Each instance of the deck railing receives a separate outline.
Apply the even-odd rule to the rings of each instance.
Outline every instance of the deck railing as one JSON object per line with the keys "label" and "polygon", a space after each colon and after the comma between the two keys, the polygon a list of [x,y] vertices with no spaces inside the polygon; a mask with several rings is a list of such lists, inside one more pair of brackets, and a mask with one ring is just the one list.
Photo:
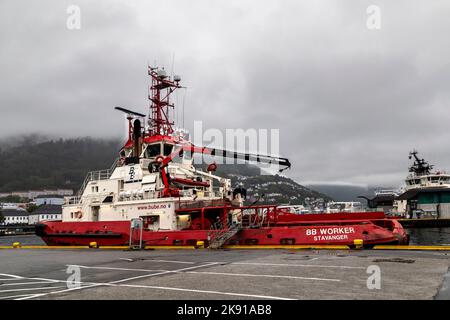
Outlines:
{"label": "deck railing", "polygon": [[81,197],[88,183],[92,181],[104,180],[109,179],[112,174],[116,168],[118,163],[118,157],[113,163],[111,167],[111,168],[103,170],[93,171],[88,173],[82,185],[77,193],[77,197]]}

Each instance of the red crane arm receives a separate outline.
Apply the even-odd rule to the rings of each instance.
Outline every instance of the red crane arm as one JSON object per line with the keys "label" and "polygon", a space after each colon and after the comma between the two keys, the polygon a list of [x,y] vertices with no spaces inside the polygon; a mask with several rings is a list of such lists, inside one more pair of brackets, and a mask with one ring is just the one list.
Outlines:
{"label": "red crane arm", "polygon": [[177,156],[182,156],[183,151],[191,152],[192,154],[196,153],[203,154],[225,158],[231,158],[243,160],[248,162],[251,161],[261,163],[278,165],[286,168],[280,169],[280,173],[281,172],[291,167],[291,163],[287,158],[277,157],[270,156],[257,154],[243,153],[214,148],[202,147],[198,147],[192,144],[187,143],[180,146],[173,152],[169,156],[165,158],[163,162],[163,166],[165,166]]}
{"label": "red crane arm", "polygon": [[265,155],[242,153],[214,148],[198,147],[189,143],[180,145],[168,156],[161,160],[161,173],[165,190],[163,192],[164,196],[168,196],[177,194],[177,191],[171,189],[166,170],[167,165],[175,158],[183,156],[183,152],[188,152],[202,154],[204,154],[226,158],[230,158],[239,159],[247,161],[254,161],[260,163],[273,164],[286,167],[279,170],[281,172],[291,167],[291,164],[287,158],[276,157]]}

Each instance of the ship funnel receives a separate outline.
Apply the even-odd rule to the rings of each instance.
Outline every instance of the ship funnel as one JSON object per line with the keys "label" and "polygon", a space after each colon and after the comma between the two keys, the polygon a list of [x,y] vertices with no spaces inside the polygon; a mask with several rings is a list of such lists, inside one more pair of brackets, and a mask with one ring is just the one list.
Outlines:
{"label": "ship funnel", "polygon": [[133,131],[134,151],[134,155],[135,157],[139,157],[141,152],[141,147],[142,143],[141,138],[142,133],[141,132],[141,123],[139,119],[135,119],[133,123]]}

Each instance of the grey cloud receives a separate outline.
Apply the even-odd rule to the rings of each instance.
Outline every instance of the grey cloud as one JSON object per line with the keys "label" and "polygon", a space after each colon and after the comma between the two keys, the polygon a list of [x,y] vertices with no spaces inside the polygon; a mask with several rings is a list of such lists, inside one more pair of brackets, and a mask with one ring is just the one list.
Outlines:
{"label": "grey cloud", "polygon": [[[399,184],[406,174],[408,163],[407,152],[415,147],[439,167],[450,168],[449,133],[450,42],[448,38],[450,6],[447,1],[357,1],[269,1],[163,1],[44,1],[36,2],[7,0],[0,3],[0,100],[1,116],[0,137],[35,132],[56,136],[123,136],[124,118],[111,108],[116,105],[128,106],[143,112],[148,107],[146,63],[156,61],[170,70],[175,53],[175,72],[180,74],[187,87],[185,125],[192,130],[193,120],[204,120],[204,128],[280,128],[281,153],[291,159],[294,168],[286,173],[300,181],[340,181],[362,184]],[[80,4],[82,12],[82,30],[70,31],[65,28],[67,5]],[[366,7],[372,4],[380,5],[383,27],[377,32],[366,28]],[[180,109],[184,94],[180,92],[177,99]]]}

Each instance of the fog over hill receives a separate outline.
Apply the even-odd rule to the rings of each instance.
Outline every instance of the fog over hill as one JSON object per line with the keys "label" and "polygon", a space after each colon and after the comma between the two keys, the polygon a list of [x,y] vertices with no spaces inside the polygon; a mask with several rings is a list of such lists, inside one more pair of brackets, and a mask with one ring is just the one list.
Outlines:
{"label": "fog over hill", "polygon": [[340,184],[305,184],[305,186],[312,190],[328,195],[336,201],[359,201],[366,205],[366,200],[357,197],[360,196],[365,196],[371,199],[374,195],[375,190],[383,189],[388,190],[396,189],[396,187],[380,186],[371,186],[344,184]]}
{"label": "fog over hill", "polygon": [[[116,158],[121,147],[121,142],[116,139],[93,139],[88,137],[67,139],[49,139],[45,136],[35,135],[28,135],[0,141],[0,192],[6,192],[37,189],[67,188],[77,191],[89,171],[109,168]],[[235,165],[219,165],[217,174],[231,179],[233,188],[241,185],[248,190],[248,201],[253,202],[273,204],[303,204],[306,198],[330,200],[329,196],[313,191],[282,175],[261,175],[258,166],[237,164]]]}

